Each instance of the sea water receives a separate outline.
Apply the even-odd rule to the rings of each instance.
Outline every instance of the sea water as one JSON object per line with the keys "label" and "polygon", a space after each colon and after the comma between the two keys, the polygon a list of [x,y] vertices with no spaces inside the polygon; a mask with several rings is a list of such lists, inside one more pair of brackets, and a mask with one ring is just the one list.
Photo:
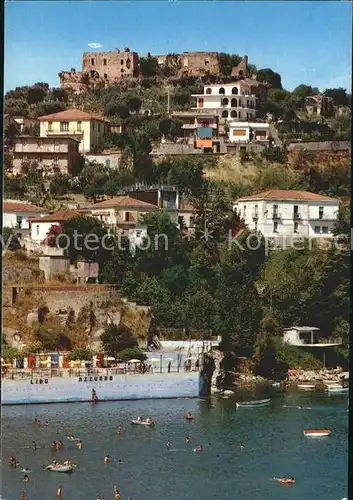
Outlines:
{"label": "sea water", "polygon": [[[131,496],[132,500],[226,500],[298,500],[309,499],[332,500],[343,498],[347,493],[348,427],[347,396],[303,393],[283,393],[273,392],[271,406],[263,408],[235,409],[235,401],[245,396],[224,399],[215,396],[209,400],[193,399],[153,400],[90,404],[84,403],[3,407],[2,426],[2,480],[1,497],[10,500],[19,500],[21,490],[25,490],[28,500],[55,500],[58,486],[63,487],[63,500],[95,500],[100,495],[109,499],[113,499],[113,486],[117,485],[123,500]],[[79,465],[73,474],[61,474],[41,470],[54,459],[60,462],[67,460]],[[325,438],[305,438],[303,429],[332,429],[332,435]],[[155,428],[130,425],[130,418],[151,417],[155,423]],[[272,477],[296,477],[295,486],[280,486]],[[49,448],[51,441],[60,439],[64,442],[64,450],[54,451]],[[8,468],[8,458],[13,454],[22,464],[16,469]],[[65,438],[72,434],[83,440],[83,449],[79,450],[75,443]],[[22,484],[22,468],[30,468],[30,482]],[[48,427],[39,427],[33,423],[35,417],[51,422]],[[33,451],[27,448],[33,441],[47,447]],[[188,410],[195,418],[189,422],[183,419]],[[204,452],[199,454],[192,449],[203,444]],[[123,434],[118,436],[117,424],[123,424]],[[105,454],[110,454],[111,462],[104,464]],[[297,405],[310,406],[310,410],[297,409]],[[166,444],[169,439],[174,446],[168,451]],[[190,437],[192,443],[185,443],[185,436]]]}

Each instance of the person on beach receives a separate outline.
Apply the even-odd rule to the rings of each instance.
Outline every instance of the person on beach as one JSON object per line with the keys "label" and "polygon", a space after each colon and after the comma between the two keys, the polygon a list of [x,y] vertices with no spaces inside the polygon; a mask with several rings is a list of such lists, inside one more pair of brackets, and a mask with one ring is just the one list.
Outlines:
{"label": "person on beach", "polygon": [[80,439],[77,443],[77,447],[81,450],[83,446],[83,444],[81,440]]}
{"label": "person on beach", "polygon": [[106,454],[105,459],[104,457],[104,461],[105,463],[109,463],[111,459],[110,458],[109,454]]}
{"label": "person on beach", "polygon": [[62,491],[62,486],[59,486],[58,490],[57,491],[57,500],[63,500]]}

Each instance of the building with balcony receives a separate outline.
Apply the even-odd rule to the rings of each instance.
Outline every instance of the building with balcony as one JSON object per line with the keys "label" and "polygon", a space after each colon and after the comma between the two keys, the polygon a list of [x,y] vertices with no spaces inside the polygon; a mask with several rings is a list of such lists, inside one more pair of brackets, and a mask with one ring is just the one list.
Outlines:
{"label": "building with balcony", "polygon": [[236,82],[224,84],[215,84],[204,86],[204,94],[193,94],[192,97],[196,98],[197,104],[193,109],[198,113],[216,113],[220,118],[229,119],[250,120],[255,118],[256,112],[256,96],[251,84],[245,79]]}
{"label": "building with balcony", "polygon": [[28,203],[11,200],[5,200],[3,204],[3,227],[11,228],[19,240],[22,240],[29,235],[30,229],[30,220],[32,217],[41,218],[48,214],[48,211],[43,208]]}
{"label": "building with balcony", "polygon": [[293,326],[290,328],[285,329],[283,336],[283,342],[293,346],[300,347],[316,347],[320,348],[331,347],[337,346],[342,344],[342,339],[338,338],[332,338],[325,336],[319,335],[319,328],[315,327],[305,327],[307,326],[299,327]]}
{"label": "building with balcony", "polygon": [[103,145],[104,136],[110,131],[109,123],[103,119],[77,109],[70,109],[64,111],[39,117],[40,127],[40,137],[48,137],[57,136],[74,138],[79,141],[79,152],[86,153],[101,149]]}
{"label": "building with balcony", "polygon": [[48,233],[52,226],[59,225],[68,220],[79,215],[84,215],[86,211],[78,210],[61,210],[54,213],[47,215],[43,217],[35,217],[30,219],[30,236],[26,243],[27,248],[33,250],[40,249],[40,245],[42,245]]}
{"label": "building with balcony", "polygon": [[264,237],[283,242],[287,239],[304,238],[330,238],[337,218],[339,207],[339,200],[309,192],[286,190],[272,190],[240,198],[236,201],[233,207],[251,230],[260,231]]}
{"label": "building with balcony", "polygon": [[51,170],[53,174],[55,171],[70,175],[75,169],[80,158],[79,149],[79,141],[70,137],[52,135],[47,137],[19,136],[14,139],[13,154],[13,172],[16,174],[21,172],[23,162],[30,161],[36,161],[40,167],[46,170]]}

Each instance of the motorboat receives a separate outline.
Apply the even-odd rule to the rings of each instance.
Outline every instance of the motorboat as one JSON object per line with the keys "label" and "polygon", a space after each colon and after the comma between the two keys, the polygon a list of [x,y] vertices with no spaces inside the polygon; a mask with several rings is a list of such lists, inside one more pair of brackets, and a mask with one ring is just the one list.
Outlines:
{"label": "motorboat", "polygon": [[342,385],[334,385],[330,386],[327,386],[325,390],[327,392],[331,394],[335,394],[347,393],[349,390],[349,388]]}
{"label": "motorboat", "polygon": [[268,406],[270,403],[271,399],[269,398],[266,399],[249,401],[247,402],[237,402],[236,405],[237,408],[254,408]]}
{"label": "motorboat", "polygon": [[304,430],[303,433],[306,437],[324,437],[329,435],[333,432],[331,430],[325,429],[323,430]]}
{"label": "motorboat", "polygon": [[316,384],[297,384],[297,388],[301,390],[314,390],[316,386],[314,385]]}
{"label": "motorboat", "polygon": [[153,421],[149,422],[142,420],[132,419],[131,422],[132,425],[142,425],[150,427],[154,427],[154,425],[155,425]]}
{"label": "motorboat", "polygon": [[295,483],[295,479],[293,478],[275,478],[275,482],[276,481],[281,484],[292,485],[296,484]]}
{"label": "motorboat", "polygon": [[45,470],[63,473],[69,473],[73,472],[74,468],[73,465],[65,465],[55,464],[51,464],[46,467]]}

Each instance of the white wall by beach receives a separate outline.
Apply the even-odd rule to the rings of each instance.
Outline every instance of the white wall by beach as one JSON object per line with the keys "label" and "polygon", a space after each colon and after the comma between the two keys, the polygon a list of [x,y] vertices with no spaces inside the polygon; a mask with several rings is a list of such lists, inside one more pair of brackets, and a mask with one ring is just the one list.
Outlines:
{"label": "white wall by beach", "polygon": [[127,400],[188,397],[199,397],[199,372],[193,372],[183,373],[131,375],[113,375],[113,380],[106,380],[99,381],[100,377],[91,377],[93,381],[79,381],[79,377],[61,378],[48,378],[46,384],[43,378],[41,384],[34,379],[32,385],[31,380],[2,380],[2,404],[6,405],[13,404],[76,402],[91,401],[91,389],[95,389],[99,400]]}

